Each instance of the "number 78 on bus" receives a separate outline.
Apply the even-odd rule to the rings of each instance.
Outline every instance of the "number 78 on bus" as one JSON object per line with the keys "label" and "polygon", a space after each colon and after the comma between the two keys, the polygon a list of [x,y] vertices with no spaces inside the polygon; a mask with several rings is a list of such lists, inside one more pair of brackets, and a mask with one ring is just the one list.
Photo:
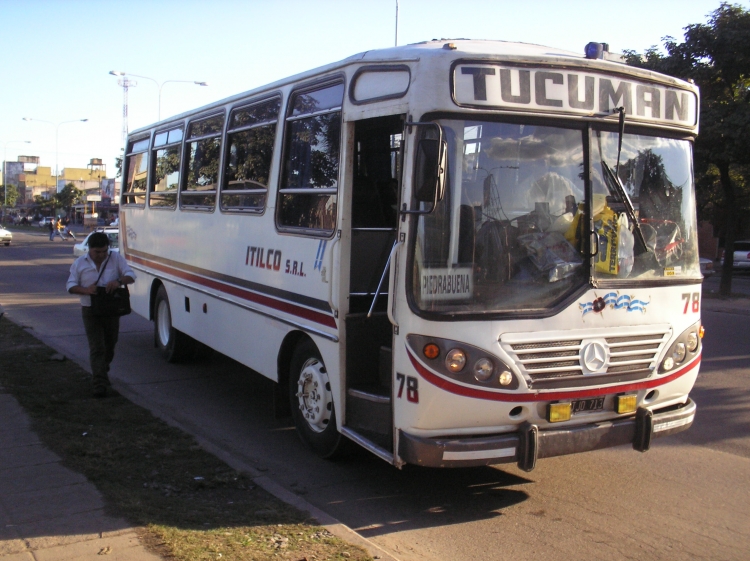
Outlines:
{"label": "number 78 on bus", "polygon": [[699,92],[693,84],[625,65],[602,44],[588,44],[584,55],[533,45],[493,41],[433,41],[363,53],[141,128],[128,135],[120,205],[121,251],[140,276],[131,296],[133,310],[154,322],[155,344],[168,361],[188,360],[196,350],[210,347],[276,382],[273,398],[277,412],[290,414],[303,441],[319,456],[333,457],[351,440],[395,466],[460,467],[510,463],[531,471],[539,459],[625,444],[643,452],[658,438],[690,428],[697,407],[689,395],[698,374],[702,351],[701,292],[691,145],[698,131]]}

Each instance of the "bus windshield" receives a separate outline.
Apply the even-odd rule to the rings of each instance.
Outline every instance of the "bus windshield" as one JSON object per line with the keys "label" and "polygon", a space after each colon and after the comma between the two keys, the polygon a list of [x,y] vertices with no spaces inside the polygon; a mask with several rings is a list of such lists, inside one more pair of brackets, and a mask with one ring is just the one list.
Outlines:
{"label": "bus windshield", "polygon": [[[637,223],[628,220],[628,230],[620,228],[620,240],[628,251],[621,251],[616,270],[612,267],[600,265],[601,257],[595,262],[594,273],[597,278],[606,279],[613,276],[630,279],[694,276],[699,275],[699,263],[691,146],[688,141],[641,135],[627,134],[623,136],[619,170],[620,190],[613,183],[614,175],[607,170],[614,170],[617,164],[618,134],[613,132],[594,131],[591,146],[593,209],[596,231],[605,229],[610,209],[620,217],[618,226],[624,223],[625,206],[632,203]],[[600,235],[600,248],[607,250]]]}
{"label": "bus windshield", "polygon": [[[447,185],[445,194],[432,213],[419,216],[415,239],[412,296],[418,307],[427,312],[482,313],[544,310],[595,278],[599,281],[611,280],[623,284],[657,278],[699,276],[690,142],[639,135],[624,135],[618,168],[618,132],[591,131],[589,146],[582,128],[467,120],[440,120],[448,148]],[[584,161],[588,150],[592,199],[586,198]],[[588,216],[593,214],[596,247],[588,249]],[[618,169],[620,186],[613,175]]]}

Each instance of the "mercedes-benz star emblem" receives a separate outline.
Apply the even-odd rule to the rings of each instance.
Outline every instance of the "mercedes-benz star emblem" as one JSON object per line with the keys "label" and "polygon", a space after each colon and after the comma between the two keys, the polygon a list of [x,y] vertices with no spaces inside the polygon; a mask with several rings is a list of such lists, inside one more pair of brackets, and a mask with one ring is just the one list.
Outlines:
{"label": "mercedes-benz star emblem", "polygon": [[600,372],[607,362],[608,356],[608,350],[601,342],[594,341],[585,346],[581,358],[582,366],[590,372]]}

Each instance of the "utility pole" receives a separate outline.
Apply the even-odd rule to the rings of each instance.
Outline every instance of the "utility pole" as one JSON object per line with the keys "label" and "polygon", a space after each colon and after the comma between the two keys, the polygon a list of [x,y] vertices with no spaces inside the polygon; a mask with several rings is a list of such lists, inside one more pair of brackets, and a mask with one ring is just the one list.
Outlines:
{"label": "utility pole", "polygon": [[399,0],[396,0],[396,7],[395,28],[395,44],[394,46],[398,47],[398,26],[399,6]]}
{"label": "utility pole", "polygon": [[137,82],[129,79],[126,76],[118,80],[118,84],[123,88],[123,120],[122,139],[124,144],[127,140],[128,130],[128,88],[137,86]]}

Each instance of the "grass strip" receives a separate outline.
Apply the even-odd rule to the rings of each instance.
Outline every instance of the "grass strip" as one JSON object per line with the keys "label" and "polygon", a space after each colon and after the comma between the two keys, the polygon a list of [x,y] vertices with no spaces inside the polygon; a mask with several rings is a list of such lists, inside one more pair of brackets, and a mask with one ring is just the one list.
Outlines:
{"label": "grass strip", "polygon": [[192,437],[156,418],[148,411],[117,395],[103,399],[91,398],[91,375],[73,362],[65,359],[21,328],[5,318],[0,318],[0,385],[17,399],[32,419],[33,428],[43,443],[61,457],[65,466],[86,476],[102,493],[109,514],[124,518],[139,527],[143,543],[164,558],[189,561],[206,560],[264,560],[317,561],[342,559],[363,560],[372,559],[366,552],[335,537],[322,527],[312,524],[305,514],[277,499],[254,484],[247,475],[237,472],[201,448]]}

